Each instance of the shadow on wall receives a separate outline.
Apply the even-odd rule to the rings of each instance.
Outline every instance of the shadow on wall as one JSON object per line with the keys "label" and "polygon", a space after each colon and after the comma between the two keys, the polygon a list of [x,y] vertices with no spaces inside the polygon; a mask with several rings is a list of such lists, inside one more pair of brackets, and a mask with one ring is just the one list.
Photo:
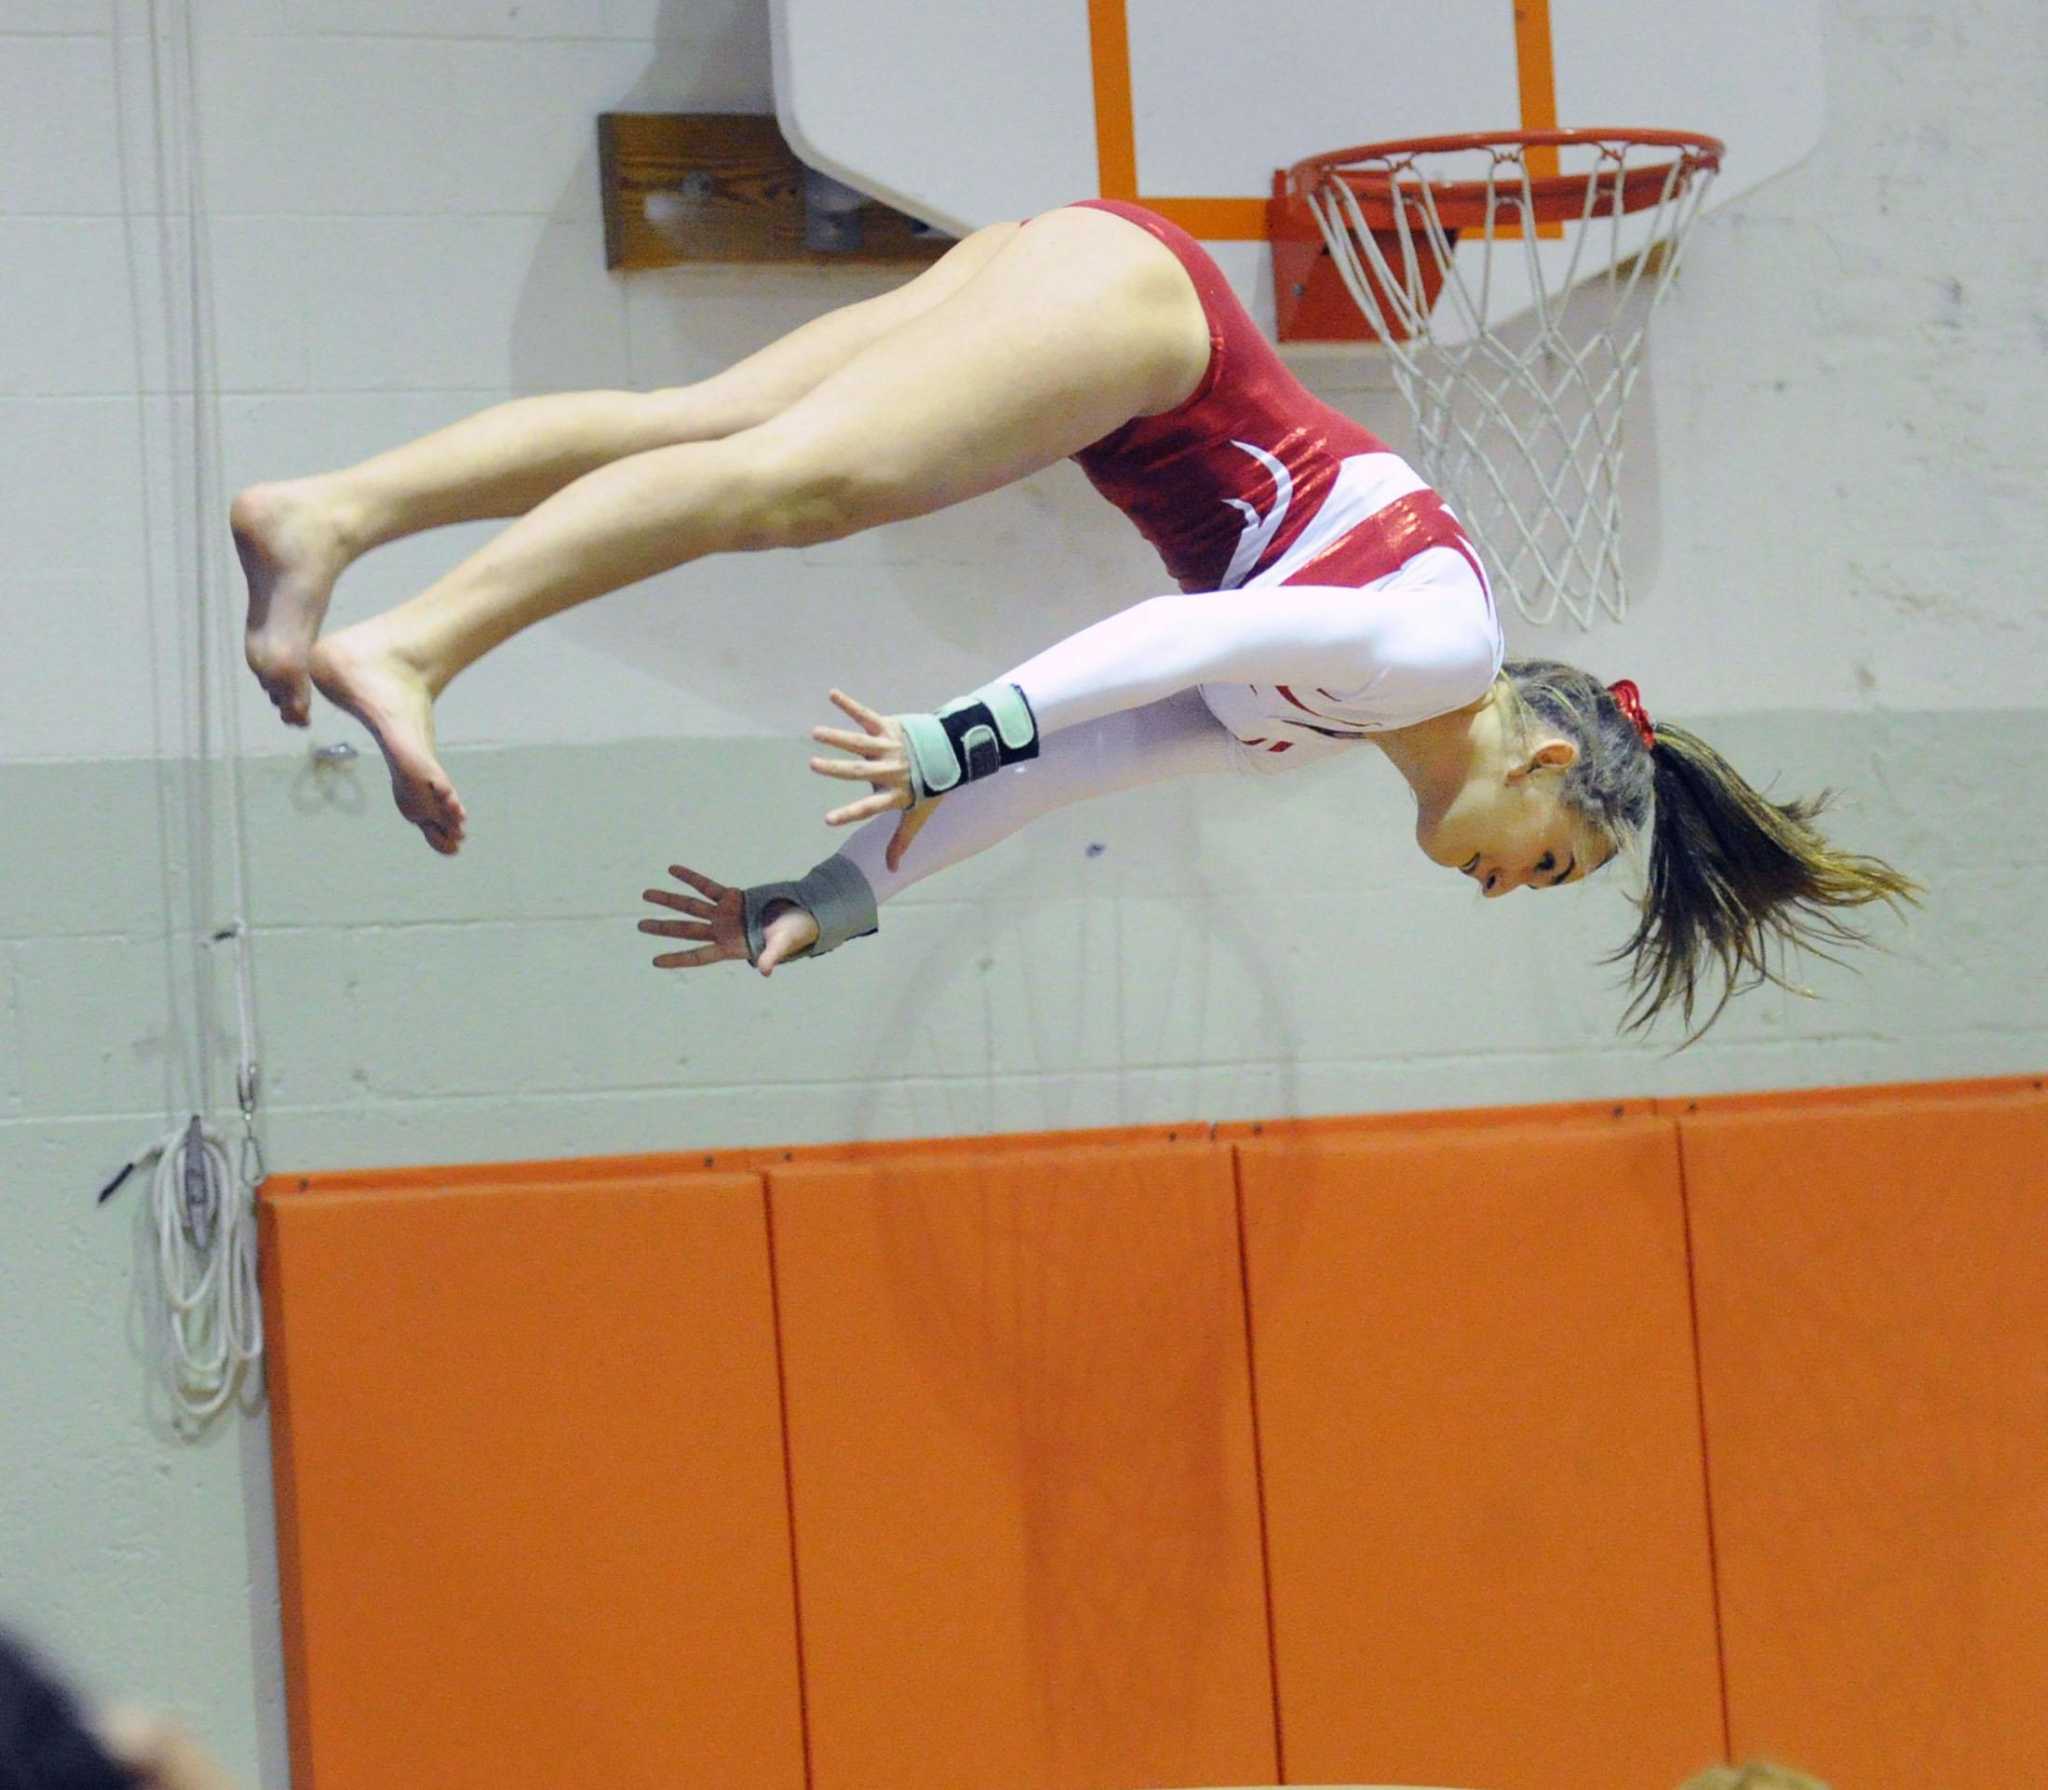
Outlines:
{"label": "shadow on wall", "polygon": [[1207,1122],[1299,1110],[1297,1025],[1302,937],[1256,923],[1257,909],[1218,886],[1203,829],[1199,791],[1183,787],[1089,816],[1048,817],[1033,880],[971,901],[892,910],[891,923],[919,928],[872,1034],[902,1061],[946,1066],[937,1072],[881,1076],[845,1092],[834,1133],[850,1138],[935,1137]]}

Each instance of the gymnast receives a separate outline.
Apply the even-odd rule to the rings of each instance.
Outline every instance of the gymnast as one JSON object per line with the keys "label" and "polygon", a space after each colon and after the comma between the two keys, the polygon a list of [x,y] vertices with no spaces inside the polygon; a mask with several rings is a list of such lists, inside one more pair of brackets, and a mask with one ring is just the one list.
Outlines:
{"label": "gymnast", "polygon": [[[817,774],[870,786],[825,818],[866,825],[802,879],[741,890],[674,864],[683,891],[650,888],[642,931],[691,945],[653,959],[663,969],[745,960],[763,973],[876,930],[880,903],[1059,805],[1177,775],[1277,771],[1371,746],[1411,785],[1422,851],[1493,896],[1581,881],[1628,850],[1645,876],[1638,923],[1627,943],[1637,1027],[1674,1005],[1690,1026],[1703,970],[1721,971],[1709,1024],[1737,988],[1781,979],[1775,948],[1862,940],[1841,910],[1916,893],[1890,865],[1834,849],[1812,826],[1820,801],[1770,802],[1693,733],[1651,720],[1636,689],[1548,660],[1509,662],[1486,574],[1449,508],[1385,444],[1299,386],[1194,239],[1141,206],[1091,200],[974,233],[904,287],[821,317],[716,377],[675,390],[562,394],[510,401],[348,469],[242,491],[230,518],[249,587],[246,658],[287,723],[308,724],[311,686],[368,726],[387,760],[398,810],[444,855],[460,849],[467,815],[435,753],[432,702],[460,670],[534,621],[709,553],[819,544],[987,493],[1069,456],[1148,538],[1181,588],[1107,617],[934,712],[885,715],[839,690],[830,697],[853,726],[814,729]],[[320,632],[334,580],[363,551],[441,523],[517,516],[498,537],[411,601],[331,635]]]}

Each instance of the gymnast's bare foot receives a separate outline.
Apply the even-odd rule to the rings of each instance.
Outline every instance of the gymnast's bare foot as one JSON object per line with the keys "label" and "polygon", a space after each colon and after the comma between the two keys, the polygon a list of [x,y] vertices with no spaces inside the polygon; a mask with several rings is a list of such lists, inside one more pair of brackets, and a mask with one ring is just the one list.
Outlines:
{"label": "gymnast's bare foot", "polygon": [[304,727],[309,724],[308,658],[327,609],[334,582],[356,555],[338,511],[319,478],[251,486],[238,495],[230,509],[233,536],[250,590],[244,653],[250,666],[287,724]]}
{"label": "gymnast's bare foot", "polygon": [[315,641],[309,657],[310,679],[323,695],[355,716],[373,733],[389,767],[395,802],[401,814],[420,828],[434,850],[454,856],[462,841],[466,813],[436,756],[431,691],[426,675],[401,651],[387,617],[377,617]]}

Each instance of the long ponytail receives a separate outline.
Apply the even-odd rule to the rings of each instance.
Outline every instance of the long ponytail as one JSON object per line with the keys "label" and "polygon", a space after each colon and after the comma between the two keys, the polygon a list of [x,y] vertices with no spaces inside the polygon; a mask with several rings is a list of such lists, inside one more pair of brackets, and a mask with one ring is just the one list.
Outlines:
{"label": "long ponytail", "polygon": [[[1628,962],[1631,997],[1623,1027],[1641,1032],[1675,1005],[1693,1041],[1715,1022],[1734,994],[1769,982],[1792,989],[1779,963],[1787,946],[1798,945],[1833,959],[1833,947],[1869,942],[1841,911],[1880,901],[1913,901],[1920,892],[1911,880],[1879,859],[1838,851],[1812,825],[1830,796],[1775,804],[1752,787],[1716,750],[1686,729],[1650,722],[1629,684],[1606,687],[1578,668],[1553,661],[1515,661],[1503,668],[1524,719],[1565,731],[1580,751],[1565,777],[1561,797],[1618,845],[1645,846],[1646,878],[1638,926],[1609,962]],[[1720,971],[1720,990],[1704,1020],[1693,1025],[1704,973]]]}
{"label": "long ponytail", "polygon": [[[1842,910],[1917,897],[1916,884],[1882,860],[1837,850],[1812,825],[1831,795],[1779,804],[1759,793],[1710,745],[1684,728],[1658,724],[1650,760],[1656,789],[1641,918],[1633,934],[1609,961],[1629,960],[1633,997],[1624,1025],[1639,1030],[1674,1003],[1694,1039],[1714,1023],[1735,993],[1769,982],[1791,988],[1780,965],[1786,947],[1797,945],[1833,960],[1834,947],[1868,943],[1868,934],[1842,917]],[[1696,1029],[1692,1024],[1703,968],[1711,962],[1722,973],[1719,997]]]}

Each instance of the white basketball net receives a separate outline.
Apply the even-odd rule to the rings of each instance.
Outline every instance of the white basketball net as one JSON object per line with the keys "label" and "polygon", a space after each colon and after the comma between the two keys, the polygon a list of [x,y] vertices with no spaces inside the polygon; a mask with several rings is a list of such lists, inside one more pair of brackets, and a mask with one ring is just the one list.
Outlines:
{"label": "white basketball net", "polygon": [[[1346,162],[1345,170],[1387,175],[1401,201],[1377,237],[1351,187],[1334,171],[1305,193],[1345,284],[1389,352],[1417,431],[1421,471],[1454,508],[1501,586],[1531,623],[1550,623],[1561,608],[1587,628],[1601,610],[1618,620],[1627,612],[1619,531],[1623,409],[1638,373],[1649,315],[1668,287],[1715,168],[1688,153],[1622,141],[1597,141],[1566,149],[1593,154],[1582,209],[1548,239],[1520,222],[1537,214],[1524,148],[1519,142],[1432,154],[1430,175],[1417,170],[1418,154],[1393,153]],[[1483,157],[1484,222],[1458,231],[1444,227],[1432,181],[1450,178],[1441,165],[1452,156]],[[1623,212],[1624,176],[1667,157],[1671,159],[1654,202]],[[1424,278],[1441,269],[1442,291],[1431,305]]]}

